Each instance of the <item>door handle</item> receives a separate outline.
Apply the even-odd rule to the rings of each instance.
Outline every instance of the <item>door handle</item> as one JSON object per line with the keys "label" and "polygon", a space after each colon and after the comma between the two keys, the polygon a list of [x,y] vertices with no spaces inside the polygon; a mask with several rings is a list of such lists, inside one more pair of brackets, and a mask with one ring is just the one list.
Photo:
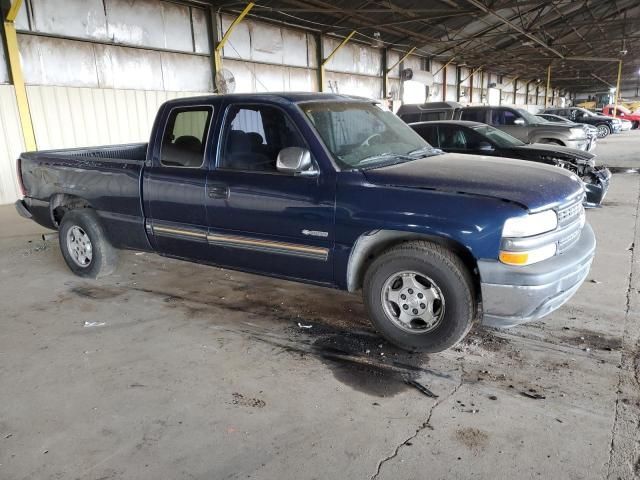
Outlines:
{"label": "door handle", "polygon": [[229,195],[229,188],[225,185],[211,185],[207,187],[208,197],[218,199],[227,199]]}

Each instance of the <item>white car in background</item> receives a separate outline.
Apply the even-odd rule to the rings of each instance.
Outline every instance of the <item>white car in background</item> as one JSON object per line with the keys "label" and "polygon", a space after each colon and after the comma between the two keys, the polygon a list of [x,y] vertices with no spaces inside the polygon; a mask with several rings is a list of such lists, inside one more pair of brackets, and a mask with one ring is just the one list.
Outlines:
{"label": "white car in background", "polygon": [[631,130],[633,126],[633,122],[630,121],[625,119],[619,119],[621,122],[621,131],[627,131]]}

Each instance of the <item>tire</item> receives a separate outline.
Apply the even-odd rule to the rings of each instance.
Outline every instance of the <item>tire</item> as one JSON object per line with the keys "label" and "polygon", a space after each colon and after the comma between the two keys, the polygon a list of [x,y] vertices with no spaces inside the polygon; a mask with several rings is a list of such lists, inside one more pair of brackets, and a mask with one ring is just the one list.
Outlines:
{"label": "tire", "polygon": [[611,134],[611,128],[606,124],[600,124],[595,126],[598,130],[598,138],[605,138]]}
{"label": "tire", "polygon": [[633,121],[632,124],[632,129],[638,129],[639,123],[638,121]]}
{"label": "tire", "polygon": [[[363,292],[365,307],[372,323],[379,333],[390,342],[405,350],[435,353],[448,349],[464,338],[471,328],[476,317],[477,306],[473,282],[470,273],[458,256],[439,245],[426,241],[415,241],[401,244],[388,250],[373,261],[365,273]],[[401,308],[406,307],[405,316],[425,312],[425,317],[440,317],[431,324],[427,323],[421,318],[413,318],[409,324],[400,320]],[[425,306],[417,296],[422,295],[408,288],[416,283],[412,279],[412,274],[417,274],[423,297],[429,293],[433,301]],[[408,303],[399,304],[387,300],[391,295],[396,296],[399,302],[403,291]],[[401,288],[395,279],[401,275]],[[442,298],[438,305],[437,292]]]}
{"label": "tire", "polygon": [[117,253],[108,241],[95,211],[88,208],[82,208],[69,211],[62,219],[59,230],[59,242],[61,251],[65,261],[72,272],[79,276],[87,278],[96,278],[107,275],[113,272],[117,264]]}

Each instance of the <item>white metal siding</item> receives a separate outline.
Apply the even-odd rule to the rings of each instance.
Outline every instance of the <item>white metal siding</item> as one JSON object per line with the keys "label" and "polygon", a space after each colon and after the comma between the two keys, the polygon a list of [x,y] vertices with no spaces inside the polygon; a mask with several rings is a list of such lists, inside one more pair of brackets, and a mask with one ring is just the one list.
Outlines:
{"label": "white metal siding", "polygon": [[18,198],[18,188],[15,167],[15,161],[19,155],[24,149],[24,144],[20,127],[19,118],[15,96],[14,87],[11,85],[0,85],[0,204],[10,203],[14,201]]}
{"label": "white metal siding", "polygon": [[164,102],[173,98],[206,94],[201,92],[179,92],[101,89],[47,86],[28,86],[27,91],[31,108],[37,144],[39,149],[68,148],[86,146],[147,141],[159,106]]}
{"label": "white metal siding", "polygon": [[[27,92],[31,110],[37,144],[40,150],[148,141],[152,125],[159,107],[165,101],[174,98],[207,94],[207,92],[181,92],[103,89],[50,86],[27,86]],[[18,189],[15,171],[15,160],[24,149],[13,85],[0,85],[0,204],[10,203],[18,199]]]}

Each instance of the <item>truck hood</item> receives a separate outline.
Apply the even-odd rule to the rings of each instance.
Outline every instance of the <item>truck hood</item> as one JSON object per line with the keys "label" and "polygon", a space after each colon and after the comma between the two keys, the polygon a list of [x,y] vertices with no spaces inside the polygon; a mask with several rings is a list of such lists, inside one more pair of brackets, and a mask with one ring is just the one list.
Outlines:
{"label": "truck hood", "polygon": [[384,167],[363,170],[366,179],[373,184],[408,188],[425,189],[490,197],[517,203],[531,211],[536,211],[562,204],[584,191],[583,182],[575,175],[559,168],[525,161],[472,155],[448,153]]}

